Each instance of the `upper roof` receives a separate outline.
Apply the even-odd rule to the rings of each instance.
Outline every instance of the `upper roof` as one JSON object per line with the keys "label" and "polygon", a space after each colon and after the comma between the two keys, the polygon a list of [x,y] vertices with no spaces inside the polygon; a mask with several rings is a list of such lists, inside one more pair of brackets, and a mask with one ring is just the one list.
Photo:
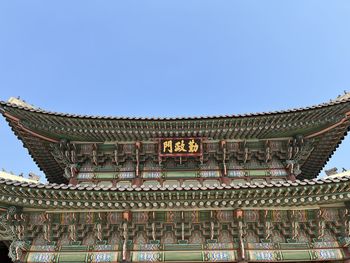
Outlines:
{"label": "upper roof", "polygon": [[346,92],[344,95],[340,95],[335,99],[333,99],[328,102],[323,103],[307,107],[303,107],[284,110],[271,111],[267,112],[261,112],[232,115],[201,116],[187,117],[158,117],[160,118],[152,117],[133,117],[111,116],[85,115],[58,112],[48,111],[34,106],[18,98],[11,97],[8,101],[0,101],[2,108],[7,106],[13,108],[28,110],[32,112],[41,113],[56,116],[72,118],[90,119],[111,120],[118,120],[120,121],[125,120],[148,121],[164,121],[193,120],[214,119],[233,118],[250,117],[266,115],[283,114],[287,113],[307,111],[316,109],[335,105],[350,101],[350,92]]}
{"label": "upper roof", "polygon": [[53,157],[49,154],[50,144],[65,139],[72,141],[94,142],[137,141],[151,140],[162,137],[177,137],[188,136],[203,137],[216,140],[231,139],[235,140],[262,139],[301,136],[305,138],[312,138],[316,140],[315,146],[310,154],[307,164],[302,170],[305,177],[311,178],[317,175],[344,137],[350,126],[350,92],[329,102],[309,107],[278,111],[225,116],[192,117],[182,118],[137,118],[77,115],[51,112],[36,108],[28,104],[21,103],[0,102],[0,110],[16,134],[22,141],[34,159],[47,176],[50,181],[59,183],[66,181],[62,176],[62,168],[58,165]]}

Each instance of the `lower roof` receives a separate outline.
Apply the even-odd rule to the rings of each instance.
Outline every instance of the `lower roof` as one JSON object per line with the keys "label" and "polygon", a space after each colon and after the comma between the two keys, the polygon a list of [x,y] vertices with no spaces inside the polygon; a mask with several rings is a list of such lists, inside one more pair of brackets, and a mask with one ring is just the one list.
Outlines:
{"label": "lower roof", "polygon": [[84,210],[88,209],[105,210],[148,210],[171,209],[225,209],[240,208],[283,207],[329,205],[342,203],[350,201],[350,176],[309,180],[302,180],[253,184],[248,183],[227,185],[223,184],[209,187],[188,186],[182,187],[166,186],[116,187],[106,187],[74,185],[56,184],[36,184],[0,179],[0,205],[14,205],[29,208],[41,208],[49,210]]}

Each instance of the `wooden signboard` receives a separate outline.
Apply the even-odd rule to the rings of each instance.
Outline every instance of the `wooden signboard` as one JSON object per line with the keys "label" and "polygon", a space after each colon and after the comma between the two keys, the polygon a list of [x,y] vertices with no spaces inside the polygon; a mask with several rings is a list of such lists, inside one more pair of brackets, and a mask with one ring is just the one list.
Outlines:
{"label": "wooden signboard", "polygon": [[159,141],[159,155],[162,156],[201,156],[202,154],[202,142],[201,138],[161,138]]}

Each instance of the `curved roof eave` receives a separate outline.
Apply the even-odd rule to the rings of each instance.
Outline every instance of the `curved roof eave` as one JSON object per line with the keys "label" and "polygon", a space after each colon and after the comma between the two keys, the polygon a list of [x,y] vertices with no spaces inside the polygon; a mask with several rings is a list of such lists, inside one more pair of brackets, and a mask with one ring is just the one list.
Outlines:
{"label": "curved roof eave", "polygon": [[250,113],[233,115],[202,116],[194,117],[129,117],[107,116],[84,115],[55,112],[45,110],[38,108],[27,107],[3,101],[0,101],[1,108],[6,111],[5,108],[8,107],[25,110],[25,111],[45,114],[60,117],[87,119],[115,120],[119,120],[122,121],[126,120],[143,121],[166,121],[199,120],[221,119],[230,118],[238,118],[253,117],[291,113],[307,111],[331,106],[345,103],[350,102],[350,96],[347,96],[343,99],[336,99],[326,103],[323,103],[307,107],[294,108],[290,109],[265,112]]}

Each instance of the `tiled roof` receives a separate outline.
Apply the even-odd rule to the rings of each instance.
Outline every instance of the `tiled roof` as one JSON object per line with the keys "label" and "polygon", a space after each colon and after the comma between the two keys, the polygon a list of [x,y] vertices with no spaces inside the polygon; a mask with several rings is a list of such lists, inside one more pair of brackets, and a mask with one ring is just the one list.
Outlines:
{"label": "tiled roof", "polygon": [[0,178],[0,185],[13,185],[19,187],[26,187],[38,189],[72,190],[91,191],[124,191],[128,192],[135,191],[133,192],[146,191],[170,191],[174,190],[178,191],[187,190],[204,190],[241,189],[246,189],[277,188],[286,188],[300,186],[307,186],[338,183],[350,181],[350,176],[343,176],[341,177],[337,177],[317,179],[307,179],[291,181],[291,180],[282,181],[260,182],[256,182],[252,183],[248,182],[240,183],[235,183],[235,181],[228,185],[224,184],[219,184],[211,186],[198,186],[192,185],[185,186],[161,185],[147,186],[143,185],[139,186],[134,185],[129,187],[123,186],[114,187],[114,186],[103,187],[95,185],[94,186],[88,185],[80,185],[48,183],[47,184],[39,183],[18,182],[18,181]]}
{"label": "tiled roof", "polygon": [[73,114],[49,111],[41,109],[42,108],[25,107],[21,105],[11,103],[4,101],[0,101],[0,105],[3,107],[8,107],[26,110],[32,112],[34,112],[63,117],[75,118],[90,119],[120,120],[153,121],[165,120],[163,121],[183,120],[211,119],[236,118],[249,117],[253,117],[265,115],[272,115],[298,112],[312,110],[327,107],[344,103],[350,102],[350,96],[343,96],[331,101],[307,107],[302,107],[284,110],[271,111],[265,112],[251,113],[231,115],[200,116],[196,117],[123,117],[109,116],[87,115]]}
{"label": "tiled roof", "polygon": [[176,187],[172,186],[136,187],[107,187],[103,188],[96,186],[45,184],[30,184],[7,180],[0,180],[0,205],[13,205],[21,207],[44,209],[82,210],[87,209],[112,211],[111,210],[157,210],[166,208],[183,210],[201,208],[213,208],[232,209],[244,207],[256,208],[267,207],[288,207],[330,204],[350,201],[349,185],[350,177],[344,177],[335,179],[309,180],[265,183],[261,184],[223,185],[225,184],[210,187],[194,186]]}

